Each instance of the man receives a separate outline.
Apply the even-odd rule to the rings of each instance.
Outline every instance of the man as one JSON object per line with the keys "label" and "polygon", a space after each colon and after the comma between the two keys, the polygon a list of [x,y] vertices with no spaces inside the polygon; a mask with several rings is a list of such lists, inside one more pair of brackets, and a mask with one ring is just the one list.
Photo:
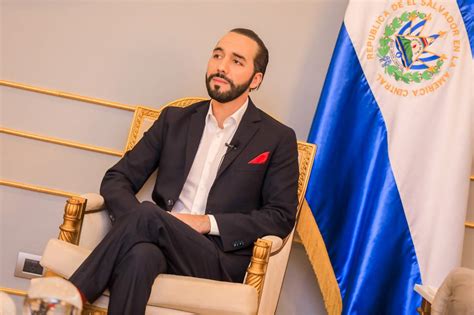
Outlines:
{"label": "man", "polygon": [[[255,107],[249,97],[250,91],[259,88],[268,62],[268,51],[261,39],[250,29],[233,29],[216,44],[209,61],[206,76],[206,86],[211,99],[185,108],[165,108],[155,123],[134,148],[106,173],[101,186],[101,191],[113,222],[112,229],[70,279],[90,302],[98,298],[107,287],[110,291],[109,314],[143,314],[155,277],[161,273],[167,273],[236,282],[242,281],[251,256],[253,243],[259,237],[270,234],[285,237],[294,226],[297,203],[298,168],[296,139],[294,132]],[[134,197],[151,173],[158,168],[158,174],[152,197],[155,203],[139,201]]]}

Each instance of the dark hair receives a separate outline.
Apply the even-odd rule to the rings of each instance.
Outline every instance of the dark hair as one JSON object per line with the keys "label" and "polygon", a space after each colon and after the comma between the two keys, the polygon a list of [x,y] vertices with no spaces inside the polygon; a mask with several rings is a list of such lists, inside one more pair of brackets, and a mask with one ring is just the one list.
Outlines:
{"label": "dark hair", "polygon": [[262,72],[262,78],[265,74],[266,69],[269,59],[269,55],[268,50],[265,45],[259,36],[253,31],[249,29],[241,28],[236,28],[229,31],[231,32],[239,34],[247,37],[251,39],[256,42],[258,46],[258,50],[254,60],[254,74],[258,72]]}

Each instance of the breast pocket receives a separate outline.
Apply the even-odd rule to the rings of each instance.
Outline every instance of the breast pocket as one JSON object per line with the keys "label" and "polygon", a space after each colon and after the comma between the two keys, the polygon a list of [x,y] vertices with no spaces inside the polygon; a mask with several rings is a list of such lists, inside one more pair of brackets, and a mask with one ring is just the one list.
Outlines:
{"label": "breast pocket", "polygon": [[264,172],[267,168],[266,162],[265,164],[245,164],[237,166],[235,169],[236,172]]}

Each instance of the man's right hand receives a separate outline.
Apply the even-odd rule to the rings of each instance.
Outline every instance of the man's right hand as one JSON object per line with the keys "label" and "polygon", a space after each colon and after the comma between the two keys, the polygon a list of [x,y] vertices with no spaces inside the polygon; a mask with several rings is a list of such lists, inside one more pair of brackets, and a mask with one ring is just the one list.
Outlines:
{"label": "man's right hand", "polygon": [[186,224],[201,234],[206,234],[210,232],[210,226],[211,228],[209,216],[205,215],[195,215],[191,214],[173,213],[169,213]]}

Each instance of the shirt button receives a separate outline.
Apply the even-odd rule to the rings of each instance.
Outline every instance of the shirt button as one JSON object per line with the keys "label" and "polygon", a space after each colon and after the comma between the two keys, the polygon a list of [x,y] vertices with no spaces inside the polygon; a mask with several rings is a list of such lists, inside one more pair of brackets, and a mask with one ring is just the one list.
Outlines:
{"label": "shirt button", "polygon": [[174,200],[170,199],[168,200],[167,201],[167,206],[173,206],[174,204]]}

